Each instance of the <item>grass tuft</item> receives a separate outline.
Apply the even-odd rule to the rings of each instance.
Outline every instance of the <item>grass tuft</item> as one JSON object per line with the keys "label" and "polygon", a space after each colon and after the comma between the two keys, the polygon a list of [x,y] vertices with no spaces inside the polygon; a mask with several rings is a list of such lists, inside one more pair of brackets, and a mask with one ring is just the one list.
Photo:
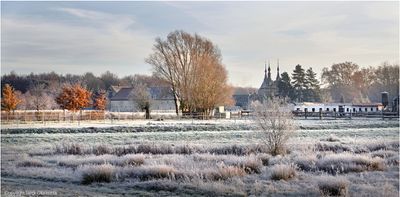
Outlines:
{"label": "grass tuft", "polygon": [[349,182],[344,178],[342,178],[325,176],[324,177],[319,179],[318,182],[318,187],[321,192],[322,195],[325,196],[347,196],[348,192]]}
{"label": "grass tuft", "polygon": [[280,164],[273,166],[273,168],[271,170],[271,179],[274,180],[288,180],[294,178],[296,175],[296,170],[294,166],[285,164]]}
{"label": "grass tuft", "polygon": [[81,183],[84,184],[90,184],[94,182],[111,182],[115,172],[115,167],[110,164],[103,164],[101,165],[86,165],[79,168],[79,172],[80,170],[82,174],[82,179]]}
{"label": "grass tuft", "polygon": [[17,164],[18,167],[44,167],[48,166],[44,161],[36,159],[30,158],[28,159],[26,159],[22,161]]}

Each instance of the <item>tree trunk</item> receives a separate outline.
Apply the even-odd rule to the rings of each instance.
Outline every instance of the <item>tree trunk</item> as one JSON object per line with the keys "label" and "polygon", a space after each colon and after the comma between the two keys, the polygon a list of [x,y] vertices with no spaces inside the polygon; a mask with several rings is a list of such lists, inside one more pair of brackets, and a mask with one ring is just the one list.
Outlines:
{"label": "tree trunk", "polygon": [[175,109],[176,115],[179,116],[179,107],[180,107],[179,103],[178,96],[176,96],[175,92],[174,95]]}
{"label": "tree trunk", "polygon": [[148,106],[147,108],[146,106],[145,111],[146,115],[145,113],[146,119],[150,119],[150,111]]}

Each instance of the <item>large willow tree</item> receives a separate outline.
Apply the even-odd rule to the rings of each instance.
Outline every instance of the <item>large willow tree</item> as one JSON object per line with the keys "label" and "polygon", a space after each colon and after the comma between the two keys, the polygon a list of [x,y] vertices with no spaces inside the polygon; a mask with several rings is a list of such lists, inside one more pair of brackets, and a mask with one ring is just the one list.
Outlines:
{"label": "large willow tree", "polygon": [[217,105],[230,104],[232,92],[231,88],[227,83],[227,72],[223,65],[220,51],[211,41],[196,34],[192,35],[183,31],[174,31],[169,34],[166,39],[156,38],[152,54],[145,61],[152,65],[155,75],[167,81],[172,88],[175,100],[176,112],[178,115],[179,109],[186,112],[209,112]]}

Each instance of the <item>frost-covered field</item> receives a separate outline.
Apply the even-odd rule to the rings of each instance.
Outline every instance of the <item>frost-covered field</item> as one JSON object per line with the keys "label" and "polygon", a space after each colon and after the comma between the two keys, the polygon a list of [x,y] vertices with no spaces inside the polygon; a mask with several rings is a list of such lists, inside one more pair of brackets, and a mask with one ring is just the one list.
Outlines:
{"label": "frost-covered field", "polygon": [[[284,156],[272,156],[266,153],[262,138],[262,132],[251,130],[254,126],[250,120],[173,121],[153,122],[146,121],[113,123],[112,125],[90,124],[72,125],[73,131],[66,125],[34,125],[39,130],[29,130],[29,133],[19,134],[22,126],[28,129],[29,125],[16,125],[20,130],[9,130],[11,126],[2,127],[1,149],[1,169],[2,196],[24,194],[31,194],[83,196],[108,196],[131,195],[151,196],[155,195],[168,196],[179,195],[188,196],[288,196],[310,196],[333,195],[364,196],[399,196],[399,120],[362,119],[339,120],[298,120],[300,128],[289,142],[290,153]],[[80,133],[92,127],[101,128],[98,132]],[[47,127],[46,132],[41,132],[42,127]]]}

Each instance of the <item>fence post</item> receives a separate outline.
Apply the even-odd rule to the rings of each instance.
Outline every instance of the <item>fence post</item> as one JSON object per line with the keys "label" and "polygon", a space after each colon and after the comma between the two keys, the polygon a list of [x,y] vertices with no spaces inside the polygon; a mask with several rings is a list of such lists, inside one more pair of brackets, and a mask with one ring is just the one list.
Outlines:
{"label": "fence post", "polygon": [[80,110],[80,112],[78,116],[78,127],[80,124],[80,122],[82,118],[82,110]]}
{"label": "fence post", "polygon": [[322,117],[322,109],[320,107],[319,112],[319,118],[321,121]]}
{"label": "fence post", "polygon": [[308,109],[306,108],[304,108],[305,119],[307,119],[307,113]]}

